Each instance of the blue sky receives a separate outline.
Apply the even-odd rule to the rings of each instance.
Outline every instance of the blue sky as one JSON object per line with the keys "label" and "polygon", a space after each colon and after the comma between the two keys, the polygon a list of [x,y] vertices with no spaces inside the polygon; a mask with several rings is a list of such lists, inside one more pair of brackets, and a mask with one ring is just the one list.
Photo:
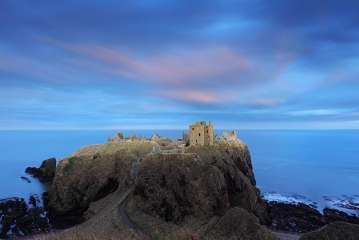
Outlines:
{"label": "blue sky", "polygon": [[0,5],[0,129],[91,129],[114,128],[185,128],[187,124],[197,120],[210,120],[219,128],[282,129],[316,129],[359,128],[359,24],[359,1],[317,1],[313,0],[291,1],[278,0],[224,1],[155,0],[93,1],[31,1],[1,0]]}

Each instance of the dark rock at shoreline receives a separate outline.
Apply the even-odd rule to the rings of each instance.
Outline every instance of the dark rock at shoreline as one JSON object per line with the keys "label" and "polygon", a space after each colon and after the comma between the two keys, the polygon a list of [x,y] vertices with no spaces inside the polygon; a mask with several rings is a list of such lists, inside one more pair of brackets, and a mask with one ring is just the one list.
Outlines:
{"label": "dark rock at shoreline", "polygon": [[42,193],[42,197],[44,209],[48,209],[49,194],[48,191],[46,191]]}
{"label": "dark rock at shoreline", "polygon": [[0,230],[0,238],[6,238],[10,236],[24,236],[37,233],[47,232],[50,228],[50,226],[44,210],[43,208],[37,206],[38,200],[36,196],[31,196],[29,201],[32,206],[30,209],[23,198],[12,198],[0,200],[0,224],[2,227]]}
{"label": "dark rock at shoreline", "polygon": [[271,226],[274,230],[283,231],[302,233],[316,230],[322,227],[327,224],[340,221],[349,223],[354,224],[359,224],[359,218],[336,209],[325,208],[322,214],[314,208],[312,206],[301,203],[297,204],[274,202],[268,202],[268,209],[269,215],[272,221]]}
{"label": "dark rock at shoreline", "polygon": [[26,168],[25,172],[39,179],[41,182],[46,183],[51,183],[55,175],[56,167],[56,159],[54,158],[49,158],[51,159],[44,160],[39,168],[34,167],[30,167]]}
{"label": "dark rock at shoreline", "polygon": [[29,198],[29,202],[28,200],[29,205],[33,207],[34,208],[38,207],[41,201],[40,201],[39,197],[35,194],[36,195],[31,195]]}
{"label": "dark rock at shoreline", "polygon": [[[64,215],[59,215],[52,213],[54,212],[49,211],[48,214],[48,218],[52,228],[55,229],[64,229],[77,225],[81,223],[85,220],[81,213],[74,212]],[[43,192],[42,197],[43,201],[44,209],[48,210],[49,198],[49,192]]]}
{"label": "dark rock at shoreline", "polygon": [[0,219],[1,219],[0,223],[2,226],[0,234],[0,238],[6,238],[8,232],[11,232],[12,228],[12,226],[16,220],[22,217],[26,214],[27,208],[24,199],[20,198],[8,198],[10,199],[5,199],[0,201]]}
{"label": "dark rock at shoreline", "polygon": [[329,223],[335,222],[337,221],[346,222],[354,224],[359,224],[359,218],[355,216],[352,216],[344,212],[334,209],[325,208],[323,211],[323,215],[326,222]]}
{"label": "dark rock at shoreline", "polygon": [[[48,218],[52,228],[55,229],[64,229],[77,225],[81,223],[85,220],[82,214],[76,213],[77,212],[70,213],[66,215],[57,215],[49,211],[48,214]],[[49,196],[49,192],[44,192],[42,195],[44,209],[48,210]]]}
{"label": "dark rock at shoreline", "polygon": [[325,225],[326,223],[321,213],[315,209],[308,205],[300,203],[298,204],[292,204],[276,202],[268,202],[268,208],[269,214],[272,221],[271,226],[273,229],[281,231],[296,232],[300,233],[312,231],[317,229]]}
{"label": "dark rock at shoreline", "polygon": [[85,219],[82,215],[69,215],[61,216],[53,215],[49,214],[49,220],[53,229],[58,229],[60,230],[69,228],[82,223],[86,220]]}
{"label": "dark rock at shoreline", "polygon": [[26,177],[22,176],[20,178],[28,183],[31,183],[30,179]]}
{"label": "dark rock at shoreline", "polygon": [[323,228],[320,229],[309,233],[303,234],[300,239],[301,240],[358,240],[359,238],[359,226],[355,224],[346,223],[342,222],[335,222],[329,224]]}

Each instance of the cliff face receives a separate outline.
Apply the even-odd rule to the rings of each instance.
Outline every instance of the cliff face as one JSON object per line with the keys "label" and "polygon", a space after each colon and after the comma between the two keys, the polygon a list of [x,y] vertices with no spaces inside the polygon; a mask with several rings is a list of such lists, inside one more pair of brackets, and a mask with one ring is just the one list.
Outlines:
{"label": "cliff face", "polygon": [[263,223],[266,219],[263,203],[260,198],[259,193],[255,186],[255,179],[253,173],[249,152],[245,145],[237,143],[223,143],[213,146],[188,148],[184,154],[156,154],[145,157],[141,164],[135,191],[135,195],[141,209],[148,213],[157,215],[166,221],[181,222],[185,217],[190,215],[200,218],[209,218],[215,215],[223,215],[225,211],[232,207],[238,206],[243,208],[259,217]]}
{"label": "cliff face", "polygon": [[[225,239],[229,237],[236,239],[273,239],[272,235],[263,227],[259,224],[267,221],[265,206],[260,197],[259,191],[256,187],[249,151],[246,146],[238,141],[221,141],[212,146],[193,147],[183,148],[181,153],[162,152],[158,150],[159,146],[155,141],[137,140],[115,142],[87,147],[60,162],[49,194],[49,208],[54,215],[65,215],[83,214],[88,220],[79,226],[90,231],[95,228],[90,222],[98,222],[100,218],[104,218],[101,229],[97,230],[95,234],[104,233],[123,232],[132,228],[136,233],[133,238],[140,237],[141,233],[153,237],[158,235],[169,237],[172,233],[187,236],[199,236],[208,239]],[[228,226],[222,222],[242,222],[243,229],[237,229],[233,224]],[[115,232],[113,221],[120,225]],[[258,238],[250,238],[251,234]]]}
{"label": "cliff face", "polygon": [[80,150],[69,157],[62,160],[58,165],[53,183],[49,192],[49,209],[56,215],[77,215],[83,212],[88,208],[90,203],[103,197],[119,188],[124,189],[132,185],[134,180],[130,173],[134,164],[140,159],[151,152],[156,143],[149,141],[142,141],[114,143],[109,143],[101,145],[95,145],[86,147]]}

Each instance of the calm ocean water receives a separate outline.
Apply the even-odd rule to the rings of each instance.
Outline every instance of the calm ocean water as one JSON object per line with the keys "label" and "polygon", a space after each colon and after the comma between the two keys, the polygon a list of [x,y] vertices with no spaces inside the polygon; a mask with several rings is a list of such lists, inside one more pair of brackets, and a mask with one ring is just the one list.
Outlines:
{"label": "calm ocean water", "polygon": [[[359,130],[298,131],[270,130],[243,130],[239,132],[239,137],[247,143],[251,152],[257,184],[267,199],[274,199],[286,201],[303,201],[316,204],[320,208],[327,206],[352,209],[359,207]],[[113,135],[117,131],[0,131],[0,198],[18,196],[27,198],[30,194],[41,193],[44,189],[37,181],[26,175],[24,171],[27,166],[39,166],[42,160],[52,157],[60,159],[70,154],[85,145],[105,142],[109,136]],[[182,131],[176,130],[139,130],[135,131],[123,131],[126,135],[134,133],[148,137],[155,133],[175,139],[181,136]],[[26,176],[30,178],[32,182],[28,183],[19,177]]]}

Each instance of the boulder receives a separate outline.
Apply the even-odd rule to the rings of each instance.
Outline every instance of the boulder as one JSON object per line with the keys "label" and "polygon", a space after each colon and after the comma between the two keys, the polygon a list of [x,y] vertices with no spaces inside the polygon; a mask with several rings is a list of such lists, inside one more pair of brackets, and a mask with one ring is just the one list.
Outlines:
{"label": "boulder", "polygon": [[349,215],[346,213],[336,209],[325,208],[323,211],[324,218],[327,223],[330,223],[338,221],[351,223],[355,224],[359,224],[359,219],[358,217]]}
{"label": "boulder", "polygon": [[21,180],[28,182],[26,183],[31,183],[31,181],[28,177],[22,176],[21,177],[20,176]]}
{"label": "boulder", "polygon": [[277,239],[268,229],[260,224],[258,218],[244,209],[237,207],[235,207],[228,210],[223,217],[221,217],[215,225],[211,226],[204,239],[209,239],[224,240],[228,239],[239,240],[272,240]]}
{"label": "boulder", "polygon": [[44,160],[39,168],[34,167],[30,167],[26,168],[25,172],[37,178],[42,182],[45,183],[51,183],[55,175],[56,167],[56,159],[54,158],[49,158],[51,159]]}
{"label": "boulder", "polygon": [[335,222],[327,225],[319,230],[304,234],[300,237],[300,240],[358,240],[359,238],[359,225],[341,222]]}
{"label": "boulder", "polygon": [[274,229],[279,231],[296,232],[306,232],[315,230],[325,225],[326,223],[323,218],[320,212],[308,205],[302,203],[296,204],[292,204],[276,202],[269,202],[268,207],[269,215],[272,221],[271,226]]}

